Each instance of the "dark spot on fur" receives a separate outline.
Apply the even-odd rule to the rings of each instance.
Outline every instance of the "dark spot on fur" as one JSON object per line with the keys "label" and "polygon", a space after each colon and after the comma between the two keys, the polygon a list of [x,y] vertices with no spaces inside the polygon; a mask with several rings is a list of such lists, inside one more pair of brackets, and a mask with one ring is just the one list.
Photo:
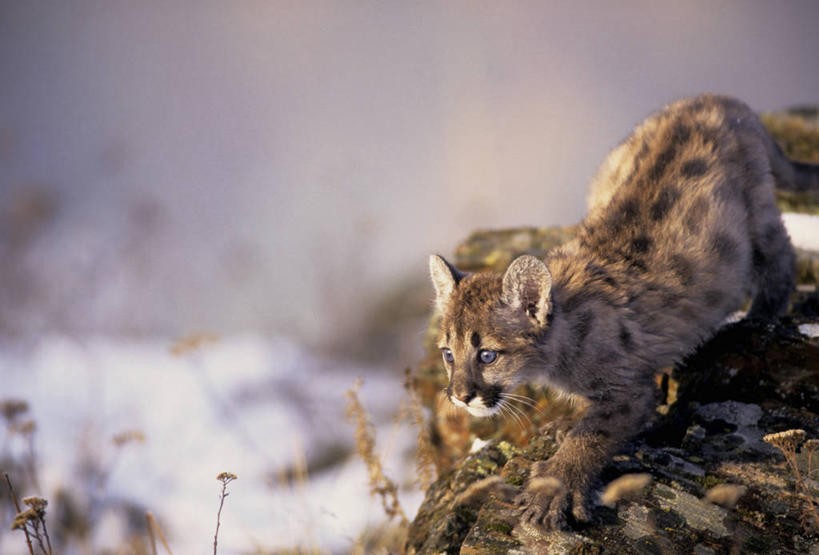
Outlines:
{"label": "dark spot on fur", "polygon": [[598,417],[603,420],[610,420],[612,417],[614,413],[611,411],[606,411],[599,413]]}
{"label": "dark spot on fur", "polygon": [[609,285],[613,287],[617,287],[617,282],[613,277],[609,276],[606,276],[603,281]]}
{"label": "dark spot on fur", "polygon": [[727,233],[716,233],[711,240],[711,248],[714,253],[716,253],[720,260],[727,263],[735,261],[738,254],[738,246],[736,241]]}
{"label": "dark spot on fur", "polygon": [[704,158],[700,157],[686,161],[682,164],[681,171],[681,175],[686,178],[692,178],[701,176],[705,174],[707,170],[707,163]]}
{"label": "dark spot on fur", "polygon": [[692,204],[686,213],[684,220],[684,224],[689,232],[698,232],[709,209],[708,203],[703,197],[698,197]]}
{"label": "dark spot on fur", "polygon": [[632,168],[630,174],[622,181],[625,183],[630,183],[634,178],[638,171],[640,167],[641,163],[646,157],[648,155],[649,149],[647,142],[643,139],[639,150],[632,160]]}
{"label": "dark spot on fur", "polygon": [[473,332],[470,339],[472,346],[477,348],[480,344],[481,342],[479,334],[477,332]]}
{"label": "dark spot on fur", "polygon": [[621,414],[626,415],[627,415],[631,413],[631,405],[627,403],[622,403],[618,405],[617,404],[616,411]]}
{"label": "dark spot on fur", "polygon": [[646,253],[651,245],[652,242],[650,238],[645,235],[642,235],[637,237],[632,240],[632,247],[635,252],[641,254]]}
{"label": "dark spot on fur", "polygon": [[641,273],[645,272],[647,269],[645,262],[641,259],[629,252],[622,252],[621,255],[628,265],[630,269]]}
{"label": "dark spot on fur", "polygon": [[647,179],[652,182],[657,181],[663,174],[666,168],[676,155],[677,147],[676,143],[672,142],[658,155],[654,163],[648,172]]}
{"label": "dark spot on fur", "polygon": [[651,219],[655,221],[658,221],[664,218],[680,197],[680,191],[674,187],[668,187],[661,190],[655,202],[651,205],[649,214]]}
{"label": "dark spot on fur", "polygon": [[639,216],[640,204],[637,199],[632,196],[629,196],[620,202],[619,206],[613,212],[610,218],[610,226],[615,229],[629,226]]}
{"label": "dark spot on fur", "polygon": [[681,122],[677,122],[674,126],[672,133],[672,139],[676,144],[680,145],[686,143],[690,139],[691,133],[691,128]]}
{"label": "dark spot on fur", "polygon": [[611,437],[611,433],[607,430],[603,429],[599,429],[592,432],[595,434],[607,439]]}
{"label": "dark spot on fur", "polygon": [[721,134],[719,128],[711,127],[705,125],[701,123],[697,123],[695,126],[696,131],[705,146],[712,146],[712,149],[719,146]]}
{"label": "dark spot on fur", "polygon": [[680,281],[681,285],[688,286],[692,284],[694,280],[694,273],[693,264],[684,256],[680,254],[675,254],[671,256],[671,268],[674,274],[677,276]]}
{"label": "dark spot on fur", "polygon": [[605,386],[605,382],[601,379],[599,378],[594,378],[589,384],[589,388],[594,391],[599,390]]}
{"label": "dark spot on fur", "polygon": [[621,344],[626,351],[629,352],[633,349],[633,343],[631,333],[624,327],[626,326],[620,325],[619,337]]}
{"label": "dark spot on fur", "polygon": [[711,307],[720,305],[724,299],[724,295],[722,291],[718,290],[709,290],[704,293],[703,298],[706,304]]}
{"label": "dark spot on fur", "polygon": [[606,270],[601,266],[592,262],[588,262],[586,265],[586,270],[592,277],[600,279],[600,278],[604,278],[607,274]]}
{"label": "dark spot on fur", "polygon": [[649,170],[647,176],[649,181],[657,181],[664,173],[667,167],[675,158],[680,146],[688,141],[691,134],[691,129],[678,121],[672,129],[668,145],[662,150]]}
{"label": "dark spot on fur", "polygon": [[449,344],[450,342],[450,333],[448,332],[446,332],[446,343]]}

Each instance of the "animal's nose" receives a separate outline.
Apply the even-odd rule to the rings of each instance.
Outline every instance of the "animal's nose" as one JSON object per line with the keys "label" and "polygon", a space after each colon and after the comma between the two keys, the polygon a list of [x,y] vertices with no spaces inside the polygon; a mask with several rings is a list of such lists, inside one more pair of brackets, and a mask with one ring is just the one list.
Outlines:
{"label": "animal's nose", "polygon": [[460,401],[465,404],[467,404],[475,397],[475,393],[471,392],[467,393],[461,394],[457,394],[453,393],[453,397],[459,401]]}

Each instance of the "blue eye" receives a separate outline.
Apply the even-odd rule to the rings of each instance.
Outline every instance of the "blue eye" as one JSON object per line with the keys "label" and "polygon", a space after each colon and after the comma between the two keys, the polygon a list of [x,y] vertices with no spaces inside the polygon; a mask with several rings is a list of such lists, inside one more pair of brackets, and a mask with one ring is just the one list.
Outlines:
{"label": "blue eye", "polygon": [[497,351],[489,350],[483,350],[479,351],[479,358],[481,362],[485,364],[489,364],[495,361],[497,357],[498,353]]}
{"label": "blue eye", "polygon": [[452,351],[448,348],[444,348],[442,351],[444,360],[448,363],[450,363],[454,362],[454,357]]}

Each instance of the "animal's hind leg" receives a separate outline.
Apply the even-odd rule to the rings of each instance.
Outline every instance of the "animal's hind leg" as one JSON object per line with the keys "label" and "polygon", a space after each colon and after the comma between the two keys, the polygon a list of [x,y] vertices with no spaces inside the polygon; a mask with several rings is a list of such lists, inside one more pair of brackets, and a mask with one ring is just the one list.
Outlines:
{"label": "animal's hind leg", "polygon": [[780,317],[787,311],[791,293],[794,287],[795,277],[795,255],[788,235],[777,210],[754,235],[752,242],[752,265],[754,293],[748,317],[770,320]]}

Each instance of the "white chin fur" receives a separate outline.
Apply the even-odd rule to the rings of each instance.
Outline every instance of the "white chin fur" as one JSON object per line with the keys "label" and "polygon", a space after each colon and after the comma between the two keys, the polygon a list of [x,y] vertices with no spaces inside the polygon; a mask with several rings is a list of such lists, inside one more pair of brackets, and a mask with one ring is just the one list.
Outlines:
{"label": "white chin fur", "polygon": [[497,406],[491,408],[483,407],[476,407],[466,406],[467,410],[474,416],[482,417],[486,417],[494,415],[498,410]]}

